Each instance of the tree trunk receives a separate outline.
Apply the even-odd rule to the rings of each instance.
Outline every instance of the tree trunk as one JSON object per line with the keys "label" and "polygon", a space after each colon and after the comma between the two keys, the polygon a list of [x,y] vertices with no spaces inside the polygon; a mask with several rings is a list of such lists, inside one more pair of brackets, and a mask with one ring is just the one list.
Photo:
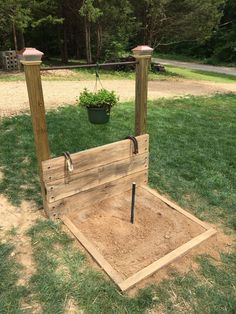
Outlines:
{"label": "tree trunk", "polygon": [[64,63],[68,63],[68,51],[67,36],[67,31],[65,23],[63,23],[63,58],[62,62]]}
{"label": "tree trunk", "polygon": [[57,34],[59,46],[61,58],[61,62],[64,63],[68,63],[68,55],[67,38],[67,34],[66,29],[64,24],[62,25],[58,25]]}
{"label": "tree trunk", "polygon": [[17,37],[18,49],[21,50],[25,48],[25,43],[24,34],[22,29],[18,29],[17,32]]}
{"label": "tree trunk", "polygon": [[18,49],[17,42],[16,31],[15,22],[14,21],[12,22],[13,34],[14,43],[15,51],[19,50]]}
{"label": "tree trunk", "polygon": [[102,45],[102,28],[98,23],[97,28],[97,48],[96,59],[98,60],[100,58]]}
{"label": "tree trunk", "polygon": [[86,55],[87,63],[92,63],[92,59],[91,46],[91,34],[90,23],[87,18],[86,16],[85,18],[85,33],[86,49]]}

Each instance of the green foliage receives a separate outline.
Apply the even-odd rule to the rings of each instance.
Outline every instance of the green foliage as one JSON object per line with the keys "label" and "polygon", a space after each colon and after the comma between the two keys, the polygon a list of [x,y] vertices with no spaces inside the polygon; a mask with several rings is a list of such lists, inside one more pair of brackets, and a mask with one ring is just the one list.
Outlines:
{"label": "green foliage", "polygon": [[236,2],[233,0],[226,0],[221,7],[221,18],[218,24],[213,30],[210,35],[204,43],[194,42],[196,43],[184,43],[176,45],[173,45],[169,48],[165,48],[165,51],[180,53],[189,56],[193,56],[205,61],[211,64],[219,64],[236,63]]}
{"label": "green foliage", "polygon": [[114,59],[120,57],[137,44],[146,43],[163,51],[174,50],[189,55],[211,57],[215,60],[227,60],[233,62],[235,58],[235,0],[229,0],[129,0],[112,0],[108,1],[102,0],[80,0],[76,1],[42,0],[1,0],[0,5],[0,50],[6,49],[13,46],[12,27],[15,23],[17,41],[35,46],[44,51],[46,56],[51,55],[61,55],[63,62],[67,62],[69,56],[79,58],[87,58],[87,61]]}
{"label": "green foliage", "polygon": [[84,0],[83,4],[80,9],[79,11],[80,15],[87,18],[89,22],[96,22],[99,17],[102,16],[102,11],[94,6],[94,0]]}
{"label": "green foliage", "polygon": [[102,89],[95,92],[89,92],[85,87],[85,89],[80,95],[79,99],[79,103],[82,107],[91,108],[104,108],[108,110],[118,103],[119,98],[116,96],[114,91],[109,91],[105,89]]}
{"label": "green foliage", "polygon": [[219,27],[217,31],[213,34],[212,38],[211,43],[213,47],[213,53],[211,57],[213,59],[231,62],[236,62],[236,2],[233,0],[227,0],[222,19]]}
{"label": "green foliage", "polygon": [[28,2],[25,0],[1,0],[0,3],[0,50],[9,49],[10,47],[14,47],[13,43],[13,39],[12,30],[15,26],[16,31],[21,30],[22,31],[28,27],[32,19],[30,7],[28,6]]}
{"label": "green foliage", "polygon": [[[222,14],[222,5],[224,4],[225,0],[177,0],[142,0],[136,8],[136,14],[142,22],[143,29],[146,42],[154,48],[164,46],[178,42],[187,41],[192,41],[203,42],[211,36],[213,30],[218,24]],[[144,14],[142,8],[146,9]]]}

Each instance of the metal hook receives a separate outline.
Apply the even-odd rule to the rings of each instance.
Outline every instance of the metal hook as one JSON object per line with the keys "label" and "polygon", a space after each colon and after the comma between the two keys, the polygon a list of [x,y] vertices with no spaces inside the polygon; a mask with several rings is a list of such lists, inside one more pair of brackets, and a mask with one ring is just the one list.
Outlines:
{"label": "metal hook", "polygon": [[73,170],[73,163],[69,152],[64,152],[63,154],[66,159],[66,162],[69,172],[72,172]]}
{"label": "metal hook", "polygon": [[133,136],[127,136],[126,139],[130,139],[133,143],[134,145],[134,149],[133,153],[136,154],[140,153],[139,152],[138,146],[138,142],[136,138]]}

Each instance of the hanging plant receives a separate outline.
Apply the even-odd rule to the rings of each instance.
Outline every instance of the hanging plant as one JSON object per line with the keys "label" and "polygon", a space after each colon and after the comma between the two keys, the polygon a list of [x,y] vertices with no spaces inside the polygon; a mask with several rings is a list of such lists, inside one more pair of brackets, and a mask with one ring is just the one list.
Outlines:
{"label": "hanging plant", "polygon": [[105,89],[102,89],[95,92],[91,92],[89,91],[85,88],[83,92],[80,94],[79,101],[80,106],[87,108],[89,120],[91,123],[100,124],[106,123],[109,121],[110,113],[111,108],[118,103],[119,99],[119,98],[115,93],[114,91],[109,91]]}

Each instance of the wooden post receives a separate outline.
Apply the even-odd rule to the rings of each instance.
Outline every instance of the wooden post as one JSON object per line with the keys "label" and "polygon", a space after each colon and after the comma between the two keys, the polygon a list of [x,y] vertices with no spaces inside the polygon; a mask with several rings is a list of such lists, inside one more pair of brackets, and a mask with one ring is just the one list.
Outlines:
{"label": "wooden post", "polygon": [[40,179],[44,208],[47,212],[46,206],[45,197],[45,190],[42,178],[42,161],[46,160],[50,158],[50,152],[49,148],[45,109],[43,95],[41,78],[40,71],[41,60],[43,53],[33,48],[25,48],[20,57],[20,61],[24,66],[25,75],[27,87],[33,127],[34,139],[36,148],[36,152],[38,163]]}
{"label": "wooden post", "polygon": [[148,82],[148,71],[151,60],[153,49],[148,46],[139,46],[133,49],[132,49],[134,56],[138,62],[136,66],[136,76],[135,99],[135,135],[137,136],[146,133],[147,129],[147,104]]}

